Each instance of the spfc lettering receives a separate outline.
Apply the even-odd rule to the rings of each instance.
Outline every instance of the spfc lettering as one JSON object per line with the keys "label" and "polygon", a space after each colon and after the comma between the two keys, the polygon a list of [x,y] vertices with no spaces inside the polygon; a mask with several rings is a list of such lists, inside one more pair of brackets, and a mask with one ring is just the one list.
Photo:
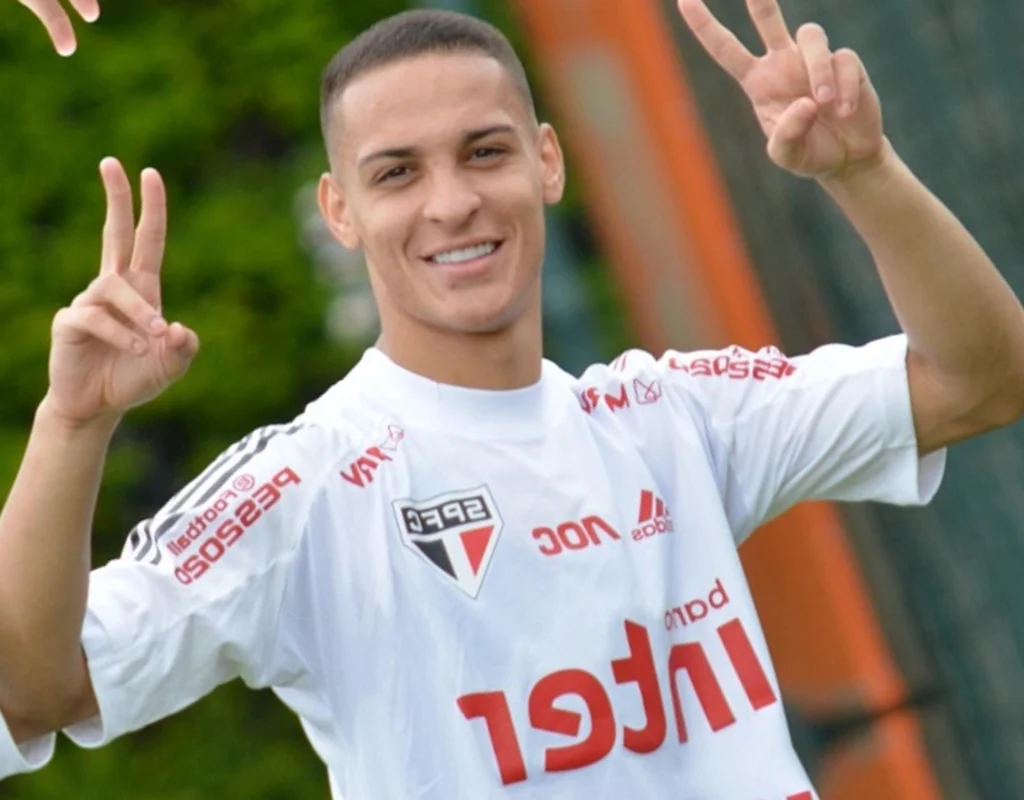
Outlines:
{"label": "spfc lettering", "polygon": [[405,499],[393,503],[403,544],[448,580],[475,599],[478,594],[504,524],[489,490],[485,485],[474,489],[455,492],[421,501]]}
{"label": "spfc lettering", "polygon": [[402,509],[403,517],[410,534],[440,533],[450,528],[474,522],[486,522],[492,519],[484,497],[476,496],[474,497],[462,497],[424,509],[408,506]]}

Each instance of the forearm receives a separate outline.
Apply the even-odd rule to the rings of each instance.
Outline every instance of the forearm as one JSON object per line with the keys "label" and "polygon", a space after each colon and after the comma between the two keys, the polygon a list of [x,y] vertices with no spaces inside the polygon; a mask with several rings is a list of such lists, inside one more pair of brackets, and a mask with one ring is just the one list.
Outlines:
{"label": "forearm", "polygon": [[924,359],[937,373],[995,391],[1008,382],[1014,386],[1024,372],[1024,309],[989,258],[959,220],[918,180],[886,142],[885,155],[870,166],[860,167],[840,177],[823,180],[822,184],[840,206],[869,247],[898,320],[916,357]]}
{"label": "forearm", "polygon": [[[91,560],[90,544],[94,514],[107,448],[117,422],[109,420],[89,425],[68,425],[50,412],[45,400],[38,410],[24,460],[0,518],[0,705],[11,715],[32,715],[35,704],[59,703],[62,699],[54,696],[58,689],[69,692],[68,701],[75,696],[84,677],[80,638],[86,606]],[[58,713],[59,708],[44,708],[43,713]]]}

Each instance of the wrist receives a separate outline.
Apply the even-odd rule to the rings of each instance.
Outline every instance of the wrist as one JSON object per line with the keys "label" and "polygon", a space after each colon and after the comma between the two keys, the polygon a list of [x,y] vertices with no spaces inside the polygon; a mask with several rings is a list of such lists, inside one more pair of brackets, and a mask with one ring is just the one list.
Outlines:
{"label": "wrist", "polygon": [[822,177],[819,181],[823,188],[832,193],[846,191],[860,185],[888,180],[895,172],[901,162],[898,155],[887,138],[885,138],[880,149],[875,155],[844,166],[835,172]]}
{"label": "wrist", "polygon": [[48,393],[37,408],[35,420],[36,424],[65,437],[84,437],[110,439],[120,422],[122,416],[113,413],[82,419],[72,417],[62,412]]}

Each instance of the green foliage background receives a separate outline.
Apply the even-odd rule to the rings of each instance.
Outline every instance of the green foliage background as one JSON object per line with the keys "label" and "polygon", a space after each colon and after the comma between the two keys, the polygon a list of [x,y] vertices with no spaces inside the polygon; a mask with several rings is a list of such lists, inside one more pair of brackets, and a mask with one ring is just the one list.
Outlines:
{"label": "green foliage background", "polygon": [[[359,355],[326,341],[322,328],[328,297],[299,241],[293,205],[296,192],[323,170],[317,113],[320,72],[335,51],[366,25],[408,6],[400,0],[225,0],[213,4],[194,0],[103,0],[103,19],[93,27],[76,22],[81,47],[71,60],[57,58],[34,17],[8,2],[0,14],[0,496],[13,481],[37,404],[45,391],[50,322],[54,313],[87,285],[97,270],[104,202],[97,166],[105,155],[117,155],[134,177],[146,166],[159,167],[169,188],[170,228],[163,287],[167,314],[199,331],[203,349],[187,378],[156,402],[129,415],[112,449],[97,520],[94,563],[115,558],[131,525],[153,512],[222,448],[256,427],[289,418],[343,374]],[[0,787],[3,800],[143,798],[178,800],[197,798],[327,798],[326,776],[294,719],[267,693],[253,693],[234,683],[178,716],[97,752],[82,752],[62,739],[55,762],[39,774],[7,780]],[[511,21],[501,0],[481,4],[488,17],[507,29]],[[593,271],[601,305],[612,301],[601,276]],[[579,213],[578,195],[568,205]]]}

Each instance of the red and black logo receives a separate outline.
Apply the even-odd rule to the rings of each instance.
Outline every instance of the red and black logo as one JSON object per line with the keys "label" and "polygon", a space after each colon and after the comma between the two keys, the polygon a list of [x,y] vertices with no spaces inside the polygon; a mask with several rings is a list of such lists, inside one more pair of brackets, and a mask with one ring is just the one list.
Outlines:
{"label": "red and black logo", "polygon": [[503,526],[503,522],[489,490],[485,485],[474,489],[455,492],[421,501],[407,499],[395,501],[393,505],[402,536],[402,542],[474,599],[478,596],[486,570],[490,562]]}

